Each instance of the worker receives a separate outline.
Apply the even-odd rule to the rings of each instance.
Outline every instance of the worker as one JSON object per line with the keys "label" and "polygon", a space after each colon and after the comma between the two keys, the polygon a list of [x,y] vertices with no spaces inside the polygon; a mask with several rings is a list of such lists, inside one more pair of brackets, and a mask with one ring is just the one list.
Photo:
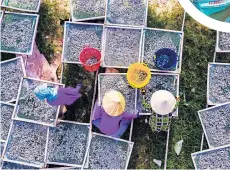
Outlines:
{"label": "worker", "polygon": [[98,102],[95,103],[93,114],[93,119],[92,123],[103,133],[109,136],[120,138],[126,130],[128,127],[132,119],[139,117],[139,113],[129,113],[125,112],[125,107],[126,105],[124,96],[119,92],[114,90],[111,90],[104,95],[102,102],[102,107],[98,105]]}
{"label": "worker", "polygon": [[164,90],[160,90],[153,93],[151,99],[151,105],[153,113],[150,118],[150,126],[153,131],[167,131],[170,126],[172,117],[174,112],[176,112],[179,102],[179,96],[177,99],[171,92]]}
{"label": "worker", "polygon": [[76,87],[76,88],[69,87],[65,88],[61,87],[57,88],[50,86],[48,86],[45,82],[44,84],[35,88],[34,93],[39,99],[45,101],[49,104],[53,106],[62,105],[70,105],[72,104],[82,96],[80,93],[81,86],[79,83]]}

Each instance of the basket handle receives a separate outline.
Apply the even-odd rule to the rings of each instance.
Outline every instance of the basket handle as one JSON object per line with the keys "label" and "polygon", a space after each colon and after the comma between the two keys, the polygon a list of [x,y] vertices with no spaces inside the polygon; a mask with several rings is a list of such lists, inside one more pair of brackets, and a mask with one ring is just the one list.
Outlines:
{"label": "basket handle", "polygon": [[156,55],[153,55],[153,61],[155,64],[156,60]]}
{"label": "basket handle", "polygon": [[141,63],[145,66],[147,67],[149,66],[145,63]]}

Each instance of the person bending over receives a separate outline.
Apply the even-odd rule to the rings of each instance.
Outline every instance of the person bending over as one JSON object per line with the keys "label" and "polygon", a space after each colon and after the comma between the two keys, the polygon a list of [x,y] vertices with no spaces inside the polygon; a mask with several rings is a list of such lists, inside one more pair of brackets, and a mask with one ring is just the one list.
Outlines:
{"label": "person bending over", "polygon": [[96,101],[93,112],[93,116],[94,116],[92,123],[103,133],[109,136],[120,138],[126,130],[128,127],[132,119],[139,117],[139,113],[133,114],[125,112],[125,98],[120,92],[113,90],[105,94],[103,98],[102,105],[102,107],[98,105],[98,102]]}

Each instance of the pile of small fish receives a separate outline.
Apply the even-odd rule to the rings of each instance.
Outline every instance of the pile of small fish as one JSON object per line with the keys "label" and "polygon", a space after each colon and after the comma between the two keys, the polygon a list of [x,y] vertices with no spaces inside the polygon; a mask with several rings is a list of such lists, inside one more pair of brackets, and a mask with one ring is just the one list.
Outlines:
{"label": "pile of small fish", "polygon": [[131,63],[132,64],[139,61],[139,52],[141,40],[141,29],[118,28],[113,28],[109,27],[106,30],[105,48],[104,55],[104,61],[106,66],[118,66],[129,67]]}
{"label": "pile of small fish", "polygon": [[78,165],[82,165],[85,156],[89,131],[89,126],[85,125],[80,125],[72,123],[61,122],[61,123],[56,126],[58,127],[51,127],[49,132],[48,143],[48,158],[49,162],[67,163],[69,164]]}
{"label": "pile of small fish", "polygon": [[195,162],[197,169],[230,169],[230,163],[229,159],[230,147],[225,147],[227,148],[218,149],[210,151],[203,153],[197,154],[195,157]]}
{"label": "pile of small fish", "polygon": [[[57,115],[58,107],[49,105],[48,103],[37,98],[35,94],[34,93],[34,89],[38,86],[43,84],[43,82],[42,82],[31,80],[24,79],[23,82],[20,98],[18,103],[17,116],[23,118],[33,120],[40,122],[47,123],[51,124],[55,122],[55,119]],[[49,84],[49,85],[53,86],[50,84]]]}
{"label": "pile of small fish", "polygon": [[34,16],[28,16],[16,14],[4,14],[1,30],[1,49],[3,50],[17,52],[27,52],[31,50],[32,46],[34,31],[35,24],[34,23],[36,19]]}
{"label": "pile of small fish", "polygon": [[85,64],[90,66],[95,64],[98,63],[98,59],[95,57],[91,57],[93,58],[88,59]]}
{"label": "pile of small fish", "polygon": [[220,50],[230,50],[230,33],[223,32],[219,32],[219,42],[218,42]]}
{"label": "pile of small fish", "polygon": [[39,5],[39,0],[8,0],[7,5],[8,6],[16,8],[24,9],[27,10],[31,10],[36,11]]}
{"label": "pile of small fish", "polygon": [[22,62],[19,58],[18,60],[11,61],[1,64],[1,83],[0,81],[1,87],[1,91],[0,89],[1,95],[1,101],[5,101],[5,102],[13,100],[16,100],[20,83],[21,79],[22,76],[23,78],[23,71],[21,63]]}
{"label": "pile of small fish", "polygon": [[212,103],[219,104],[227,102],[230,100],[230,87],[229,89],[230,83],[230,66],[228,65],[212,64],[209,69],[209,74],[210,72],[208,79],[209,77],[209,87],[208,91],[209,99]]}
{"label": "pile of small fish", "polygon": [[230,104],[225,104],[227,105],[220,106],[216,108],[213,108],[209,110],[205,110],[200,112],[200,114],[201,120],[203,124],[207,135],[207,139],[212,147],[216,147],[226,145],[230,143],[230,115],[229,117],[230,109]]}
{"label": "pile of small fish", "polygon": [[117,141],[113,139],[101,136],[97,136],[93,137],[90,145],[89,154],[89,168],[92,169],[125,169],[128,158],[128,152],[130,152],[129,148],[129,144],[125,142]]}
{"label": "pile of small fish", "polygon": [[101,17],[105,16],[105,0],[92,0],[88,1],[84,0],[71,0],[71,4],[73,9],[73,17],[76,19],[74,20],[90,18],[95,17]]}
{"label": "pile of small fish", "polygon": [[138,78],[137,81],[138,82],[143,82],[147,77],[147,73],[141,70],[138,70],[136,73]]}
{"label": "pile of small fish", "polygon": [[136,1],[130,0],[116,0],[112,1],[108,1],[107,20],[110,23],[115,24],[134,25],[140,26],[142,25],[146,25],[145,20],[146,22],[146,11],[147,9],[146,4],[146,0],[134,0]]}
{"label": "pile of small fish", "polygon": [[8,133],[10,128],[11,120],[13,114],[14,108],[13,106],[4,104],[0,104],[0,111],[1,109],[0,118],[1,116],[0,124],[1,122],[0,127],[0,136],[2,140],[7,140]]}
{"label": "pile of small fish", "polygon": [[8,159],[18,161],[34,164],[39,165],[44,163],[45,155],[46,142],[47,134],[47,126],[42,126],[42,125],[25,122],[19,121],[13,121],[13,125],[12,132],[10,135],[10,139],[7,146],[5,155]]}
{"label": "pile of small fish", "polygon": [[68,27],[66,27],[66,34],[64,48],[64,60],[69,61],[74,61],[78,62],[80,54],[86,45],[92,48],[101,49],[101,40],[103,27],[101,26],[88,25],[68,24]]}

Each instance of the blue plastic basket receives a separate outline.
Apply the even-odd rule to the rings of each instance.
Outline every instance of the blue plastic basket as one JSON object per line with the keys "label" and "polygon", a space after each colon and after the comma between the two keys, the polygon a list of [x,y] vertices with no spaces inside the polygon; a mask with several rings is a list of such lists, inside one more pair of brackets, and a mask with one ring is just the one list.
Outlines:
{"label": "blue plastic basket", "polygon": [[175,69],[176,66],[179,59],[179,58],[175,51],[168,48],[163,48],[159,50],[155,53],[155,58],[153,59],[156,67],[161,70],[170,70]]}

